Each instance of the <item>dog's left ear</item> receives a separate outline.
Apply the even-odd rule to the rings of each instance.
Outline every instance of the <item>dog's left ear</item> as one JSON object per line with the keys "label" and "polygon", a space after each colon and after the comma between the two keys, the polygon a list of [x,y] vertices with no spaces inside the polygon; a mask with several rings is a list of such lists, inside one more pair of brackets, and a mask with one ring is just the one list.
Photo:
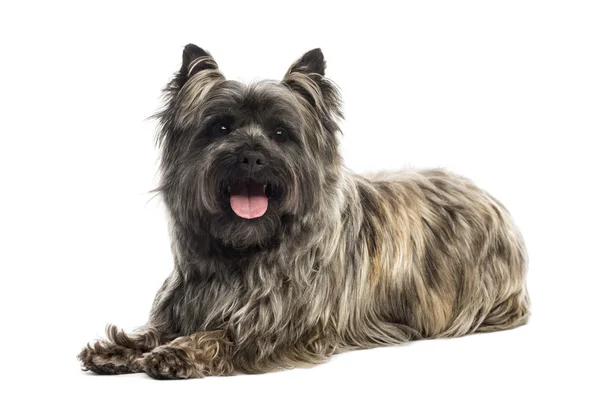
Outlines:
{"label": "dog's left ear", "polygon": [[317,74],[321,76],[325,75],[326,62],[325,61],[324,56],[320,48],[316,48],[311,50],[306,53],[291,66],[288,72],[288,74],[292,72],[298,72],[308,74]]}
{"label": "dog's left ear", "polygon": [[320,47],[309,51],[291,65],[283,79],[282,83],[305,99],[314,110],[323,118],[333,120],[338,117],[342,118],[340,95],[334,83],[325,78],[326,63]]}

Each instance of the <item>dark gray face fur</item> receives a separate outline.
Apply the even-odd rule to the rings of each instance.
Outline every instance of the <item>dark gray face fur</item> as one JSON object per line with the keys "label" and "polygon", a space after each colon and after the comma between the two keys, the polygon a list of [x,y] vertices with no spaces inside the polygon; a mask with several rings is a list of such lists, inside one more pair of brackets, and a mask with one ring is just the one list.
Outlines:
{"label": "dark gray face fur", "polygon": [[[294,223],[309,219],[325,192],[334,192],[340,167],[336,136],[338,129],[336,118],[341,117],[339,96],[333,84],[324,78],[325,62],[319,49],[308,52],[292,66],[281,82],[265,81],[250,85],[226,80],[209,54],[194,45],[187,45],[184,51],[181,69],[166,89],[167,107],[159,116],[162,124],[159,140],[163,151],[162,168],[163,178],[161,188],[177,229],[207,240],[207,244],[244,250],[276,246],[284,234],[290,232]],[[259,218],[245,219],[235,214],[229,202],[229,189],[240,182],[254,182],[265,186],[269,199],[267,212]],[[247,163],[247,154],[260,155],[260,170]]]}

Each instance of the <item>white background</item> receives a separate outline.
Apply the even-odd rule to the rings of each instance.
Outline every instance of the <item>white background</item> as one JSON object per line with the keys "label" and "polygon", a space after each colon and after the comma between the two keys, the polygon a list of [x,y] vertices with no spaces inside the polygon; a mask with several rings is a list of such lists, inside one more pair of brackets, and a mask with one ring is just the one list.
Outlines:
{"label": "white background", "polygon": [[[0,8],[0,190],[1,400],[11,400],[380,400],[540,400],[551,397],[563,400],[598,400],[598,316],[599,244],[598,137],[600,133],[600,14],[597,1],[530,1],[366,2],[362,4],[300,1],[263,3],[255,0],[236,3],[217,0],[162,4],[114,2],[3,2]],[[172,268],[165,216],[160,202],[148,192],[156,185],[157,155],[153,142],[155,122],[147,119],[160,106],[160,91],[179,66],[182,48],[190,41],[210,51],[229,79],[281,78],[291,62],[313,47],[322,47],[328,62],[327,74],[342,87],[347,118],[343,125],[342,149],[346,166],[357,171],[442,166],[469,177],[501,200],[511,211],[524,234],[530,254],[529,285],[534,311],[529,326],[511,331],[343,354],[318,367],[263,375],[170,382],[154,381],[142,374],[108,377],[82,373],[75,357],[84,344],[101,335],[108,321],[130,330],[145,323],[154,293]]]}

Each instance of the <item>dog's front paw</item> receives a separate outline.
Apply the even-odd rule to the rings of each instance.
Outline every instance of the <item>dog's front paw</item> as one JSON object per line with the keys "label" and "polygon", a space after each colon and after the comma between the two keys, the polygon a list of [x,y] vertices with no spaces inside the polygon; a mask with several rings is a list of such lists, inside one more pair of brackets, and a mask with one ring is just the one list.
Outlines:
{"label": "dog's front paw", "polygon": [[81,362],[83,371],[91,371],[98,374],[123,374],[139,372],[139,367],[135,362],[137,357],[134,351],[114,344],[102,341],[98,341],[93,345],[88,345],[81,351],[77,357]]}
{"label": "dog's front paw", "polygon": [[142,369],[151,377],[157,379],[184,379],[204,376],[202,370],[184,350],[180,348],[168,346],[162,346],[155,349],[151,352],[145,354],[141,362]]}

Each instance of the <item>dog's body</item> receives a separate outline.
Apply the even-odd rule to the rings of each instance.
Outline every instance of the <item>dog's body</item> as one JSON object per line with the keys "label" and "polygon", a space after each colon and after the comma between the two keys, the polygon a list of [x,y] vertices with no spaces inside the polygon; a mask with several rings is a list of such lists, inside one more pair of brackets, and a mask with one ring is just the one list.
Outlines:
{"label": "dog's body", "polygon": [[262,372],[326,360],[330,355],[344,350],[402,343],[412,339],[459,336],[475,332],[502,330],[525,324],[528,316],[528,298],[525,286],[526,255],[522,239],[502,204],[466,180],[441,170],[388,173],[371,177],[357,176],[343,169],[337,147],[337,117],[341,117],[339,96],[333,84],[324,78],[325,63],[319,49],[307,53],[292,66],[281,83],[263,82],[249,86],[225,80],[211,56],[193,44],[185,48],[181,70],[167,89],[167,106],[161,114],[162,181],[160,189],[170,214],[175,268],[156,296],[148,326],[131,336],[110,327],[107,340],[85,348],[79,356],[85,368],[100,373],[145,372],[156,378],[182,378]]}

